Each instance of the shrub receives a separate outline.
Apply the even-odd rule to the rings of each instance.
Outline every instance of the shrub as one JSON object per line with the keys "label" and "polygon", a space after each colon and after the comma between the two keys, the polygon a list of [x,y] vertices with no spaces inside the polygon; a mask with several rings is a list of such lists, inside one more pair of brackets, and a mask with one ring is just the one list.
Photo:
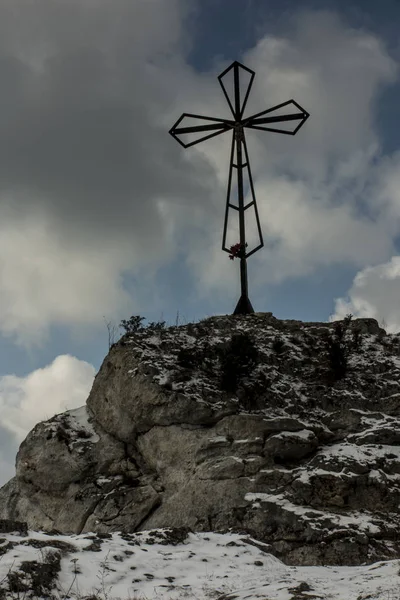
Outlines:
{"label": "shrub", "polygon": [[353,349],[358,350],[361,348],[362,342],[362,334],[361,330],[359,326],[356,326],[353,331],[353,335],[352,344]]}
{"label": "shrub", "polygon": [[70,441],[70,437],[68,433],[65,428],[58,424],[56,432],[56,436],[57,440],[61,442],[64,441],[68,443]]}
{"label": "shrub", "polygon": [[218,356],[219,358],[218,350],[211,345],[207,339],[206,339],[202,347],[197,346],[190,348],[183,348],[179,350],[177,357],[178,365],[187,369],[193,369],[198,368],[209,377],[214,377],[218,369]]}
{"label": "shrub", "polygon": [[271,384],[271,380],[267,377],[265,373],[261,372],[254,380],[248,380],[240,384],[243,393],[240,402],[244,409],[249,411],[258,410],[266,407],[267,391]]}
{"label": "shrub", "polygon": [[122,320],[120,324],[120,327],[124,329],[126,333],[133,333],[144,329],[144,328],[141,324],[142,321],[145,320],[145,317],[141,317],[138,315],[134,316],[131,316],[129,320]]}
{"label": "shrub", "polygon": [[353,343],[346,340],[346,335],[351,323],[352,315],[350,314],[344,318],[342,322],[337,322],[334,327],[334,332],[332,336],[327,339],[327,348],[329,361],[331,372],[335,380],[339,380],[345,377],[348,367],[348,359],[350,354],[353,349]]}
{"label": "shrub", "polygon": [[278,336],[276,336],[273,341],[272,346],[272,348],[276,354],[282,354],[285,350],[285,344],[283,340],[283,339]]}
{"label": "shrub", "polygon": [[216,373],[218,366],[219,353],[219,349],[215,347],[210,344],[209,339],[206,339],[203,346],[200,356],[201,368],[208,376],[213,377]]}
{"label": "shrub", "polygon": [[235,393],[242,378],[249,376],[257,363],[258,362],[259,354],[252,337],[245,333],[232,334],[231,339],[225,348],[220,350],[221,378],[221,388],[225,391]]}
{"label": "shrub", "polygon": [[346,375],[348,363],[347,355],[346,350],[339,340],[333,337],[328,339],[328,353],[330,364],[331,370],[333,375],[336,380],[342,379]]}
{"label": "shrub", "polygon": [[159,321],[157,322],[150,322],[147,327],[147,329],[155,331],[160,331],[165,329],[166,323],[165,321]]}
{"label": "shrub", "polygon": [[89,431],[82,429],[76,431],[76,434],[78,438],[86,439],[91,437],[92,434]]}
{"label": "shrub", "polygon": [[[50,550],[46,553],[42,552],[42,562],[32,561],[23,561],[17,572],[9,572],[7,576],[9,592],[13,594],[13,598],[40,598],[44,597],[48,598],[53,597],[50,592],[53,588],[61,569],[60,565],[61,557],[61,553],[57,550]],[[26,579],[27,583],[22,580]]]}
{"label": "shrub", "polygon": [[187,334],[194,337],[196,333],[196,329],[194,324],[192,323],[188,323],[187,326]]}
{"label": "shrub", "polygon": [[192,369],[199,365],[200,361],[199,351],[195,348],[182,347],[178,352],[177,357],[177,361],[179,366],[185,368]]}
{"label": "shrub", "polygon": [[[210,333],[209,329],[205,323],[199,322],[196,327],[196,335],[199,339],[200,338],[206,337],[210,335]],[[206,319],[202,320],[205,321],[205,320]]]}

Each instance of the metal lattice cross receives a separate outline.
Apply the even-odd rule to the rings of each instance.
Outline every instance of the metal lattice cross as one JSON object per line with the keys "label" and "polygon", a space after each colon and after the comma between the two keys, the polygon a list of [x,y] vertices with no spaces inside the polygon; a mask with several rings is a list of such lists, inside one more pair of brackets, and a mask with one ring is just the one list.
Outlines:
{"label": "metal lattice cross", "polygon": [[[241,295],[233,314],[246,314],[255,312],[248,296],[247,258],[264,246],[249,161],[244,128],[256,129],[292,135],[294,136],[310,115],[298,104],[293,99],[256,114],[250,117],[243,118],[244,112],[254,78],[256,73],[235,60],[218,78],[234,119],[232,120],[209,117],[187,113],[183,113],[169,132],[184,148],[191,146],[232,129],[232,140],[225,216],[223,234],[222,250],[229,253],[231,258],[240,257]],[[247,249],[245,226],[245,211],[254,206],[256,221],[259,239],[259,244],[249,251]],[[239,243],[227,249],[226,241],[229,212],[230,208],[239,212]],[[244,198],[243,172],[246,168],[252,200],[245,205]],[[233,169],[236,169],[237,179],[237,189],[238,205],[231,203],[231,193]],[[293,130],[277,128],[273,125],[291,121],[295,123]],[[191,121],[201,119],[209,124],[183,126],[185,119]],[[222,83],[223,78],[227,79],[233,73],[233,85],[229,94],[227,84]],[[185,142],[185,136],[191,134],[201,134],[201,138]],[[240,69],[243,77],[247,75],[247,85],[241,87]],[[298,112],[291,112],[295,106]],[[280,114],[271,114],[280,110]],[[243,149],[245,158],[243,162]],[[183,135],[183,140],[178,137]]]}

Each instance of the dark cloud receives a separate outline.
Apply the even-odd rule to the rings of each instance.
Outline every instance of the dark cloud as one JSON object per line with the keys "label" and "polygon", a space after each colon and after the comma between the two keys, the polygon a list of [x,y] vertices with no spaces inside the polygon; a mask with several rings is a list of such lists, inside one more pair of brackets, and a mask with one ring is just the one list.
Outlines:
{"label": "dark cloud", "polygon": [[154,202],[161,197],[174,204],[202,199],[207,202],[215,175],[206,161],[183,162],[181,150],[160,121],[160,115],[171,112],[176,92],[165,88],[162,71],[181,68],[177,57],[183,53],[185,45],[181,28],[184,14],[181,3],[137,0],[105,2],[42,1],[37,3],[19,2],[17,11],[14,4],[5,1],[0,7],[0,37],[4,34],[0,48],[0,77],[3,89],[0,99],[0,187],[5,204],[12,193],[12,202],[22,211],[33,211],[36,204],[58,223],[58,227],[70,236],[73,224],[75,233],[92,228],[94,236],[118,231],[119,235],[138,236],[143,244],[153,243],[163,230],[163,223]]}

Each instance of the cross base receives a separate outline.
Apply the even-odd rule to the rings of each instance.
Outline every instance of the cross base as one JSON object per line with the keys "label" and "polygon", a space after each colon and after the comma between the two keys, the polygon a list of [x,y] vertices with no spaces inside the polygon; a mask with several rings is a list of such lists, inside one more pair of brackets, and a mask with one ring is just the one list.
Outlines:
{"label": "cross base", "polygon": [[251,303],[249,298],[246,296],[242,295],[239,300],[237,304],[233,314],[241,314],[241,315],[254,313],[254,310]]}

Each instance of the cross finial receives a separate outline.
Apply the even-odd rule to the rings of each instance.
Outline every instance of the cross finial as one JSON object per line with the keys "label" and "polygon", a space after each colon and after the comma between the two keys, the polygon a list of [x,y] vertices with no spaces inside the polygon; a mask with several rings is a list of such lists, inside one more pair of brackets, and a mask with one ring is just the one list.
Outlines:
{"label": "cross finial", "polygon": [[[222,250],[229,253],[231,258],[240,257],[241,295],[233,314],[246,314],[254,312],[248,295],[247,258],[264,246],[250,167],[244,128],[295,135],[310,115],[293,99],[246,118],[243,117],[255,75],[256,73],[235,60],[218,78],[234,120],[209,117],[184,112],[169,132],[184,148],[186,148],[232,129],[232,140],[223,236]],[[245,231],[245,211],[253,207],[259,238],[259,244],[247,252],[247,247]],[[226,241],[229,210],[237,210],[239,219],[239,242],[227,249]],[[245,206],[244,201],[243,171],[247,169],[251,200]],[[237,204],[231,203],[231,193],[233,169],[236,169],[237,179]],[[189,121],[205,121],[209,123],[183,126],[185,119]],[[277,128],[280,123],[293,122],[295,126],[287,129]],[[185,141],[185,137],[191,134],[200,134],[199,138],[192,141]],[[241,76],[246,78],[244,90],[241,84]],[[233,75],[233,81],[228,79]]]}

